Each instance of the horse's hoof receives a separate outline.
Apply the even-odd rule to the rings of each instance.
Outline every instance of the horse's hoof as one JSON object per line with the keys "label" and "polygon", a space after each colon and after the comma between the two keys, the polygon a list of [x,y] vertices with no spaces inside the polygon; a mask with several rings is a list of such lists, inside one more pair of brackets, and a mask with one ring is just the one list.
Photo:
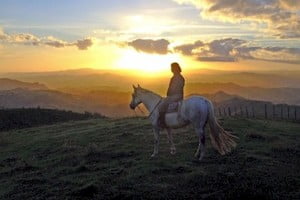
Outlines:
{"label": "horse's hoof", "polygon": [[151,158],[153,158],[157,155],[153,153],[150,157]]}

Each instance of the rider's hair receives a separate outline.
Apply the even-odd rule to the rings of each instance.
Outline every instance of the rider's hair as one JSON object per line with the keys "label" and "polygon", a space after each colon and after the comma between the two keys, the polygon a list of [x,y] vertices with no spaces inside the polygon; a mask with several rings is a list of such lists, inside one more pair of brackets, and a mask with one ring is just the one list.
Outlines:
{"label": "rider's hair", "polygon": [[175,62],[171,64],[172,71],[174,71],[180,73],[182,71],[180,65],[176,62]]}

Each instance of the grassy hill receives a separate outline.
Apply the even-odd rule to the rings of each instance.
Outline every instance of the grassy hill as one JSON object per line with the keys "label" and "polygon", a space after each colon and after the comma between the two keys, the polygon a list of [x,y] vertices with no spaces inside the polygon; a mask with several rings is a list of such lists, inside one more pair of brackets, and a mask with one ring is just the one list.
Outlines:
{"label": "grassy hill", "polygon": [[110,119],[106,118],[64,123],[0,133],[0,199],[125,199],[151,199],[155,198],[172,199],[252,199],[256,198],[265,199],[300,199],[300,174],[299,170],[300,160],[300,124],[285,122],[227,118],[221,121],[224,127],[239,136],[238,146],[233,152],[225,156],[220,155],[211,147],[209,139],[206,157],[203,162],[196,161],[193,156],[197,146],[197,136],[190,127],[176,131],[174,136],[177,149],[177,154],[173,156],[169,154],[169,148],[165,131],[161,137],[160,154],[156,159],[149,159],[152,152],[153,135],[148,121],[142,118]]}

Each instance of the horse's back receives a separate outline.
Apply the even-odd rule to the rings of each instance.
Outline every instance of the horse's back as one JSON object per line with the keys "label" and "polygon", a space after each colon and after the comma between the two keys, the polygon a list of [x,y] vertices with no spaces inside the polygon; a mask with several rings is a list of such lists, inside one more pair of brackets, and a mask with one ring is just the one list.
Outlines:
{"label": "horse's back", "polygon": [[183,102],[185,104],[196,104],[194,103],[198,104],[201,103],[199,104],[210,102],[207,98],[204,97],[199,95],[194,95],[190,96],[184,99]]}
{"label": "horse's back", "polygon": [[179,128],[191,122],[195,122],[198,123],[200,119],[206,121],[209,108],[208,104],[209,104],[210,101],[204,97],[203,97],[199,95],[194,95],[188,97],[184,99],[179,107],[180,107],[179,111],[178,112],[168,113],[166,115],[166,122],[169,127],[174,128]]}
{"label": "horse's back", "polygon": [[209,112],[211,101],[206,98],[199,95],[192,95],[194,96],[190,96],[183,100],[181,113],[184,117],[190,120],[196,119],[194,118],[200,119],[199,116],[207,115]]}

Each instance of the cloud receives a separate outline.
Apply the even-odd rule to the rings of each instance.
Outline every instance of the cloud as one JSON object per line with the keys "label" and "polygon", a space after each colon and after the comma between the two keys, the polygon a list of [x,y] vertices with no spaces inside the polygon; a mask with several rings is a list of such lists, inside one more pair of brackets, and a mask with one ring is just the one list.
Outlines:
{"label": "cloud", "polygon": [[229,21],[235,23],[244,21],[260,23],[266,23],[268,32],[273,35],[282,38],[300,38],[300,18],[299,14],[300,4],[298,0],[200,0],[173,0],[179,3],[188,3],[194,5],[201,10],[202,17],[222,21]]}
{"label": "cloud", "polygon": [[174,50],[183,54],[183,55],[187,55],[196,57],[197,60],[202,61],[213,61],[232,62],[236,61],[236,58],[231,55],[231,53],[235,47],[241,46],[242,44],[246,43],[246,41],[237,39],[227,38],[226,39],[216,40],[211,41],[206,43],[202,41],[196,41],[195,43],[191,44],[185,44],[178,46],[175,47]]}
{"label": "cloud", "polygon": [[275,62],[280,62],[294,64],[300,64],[300,48],[294,48],[274,47],[239,47],[241,48],[236,48],[232,53],[234,56],[246,59],[252,59],[268,61]]}
{"label": "cloud", "polygon": [[76,42],[69,42],[61,40],[58,39],[52,36],[44,37],[40,37],[40,38],[34,35],[26,33],[10,34],[8,34],[4,33],[0,28],[0,42],[12,44],[20,44],[25,45],[40,46],[44,45],[45,46],[50,46],[56,48],[62,48],[70,46],[75,46],[80,50],[86,50],[91,46],[93,45],[93,39],[89,38],[81,40],[77,40]]}
{"label": "cloud", "polygon": [[300,48],[271,47],[250,46],[250,42],[244,40],[228,38],[218,40],[214,40],[209,42],[197,41],[191,44],[185,44],[178,46],[174,47],[175,51],[185,55],[194,57],[197,61],[214,62],[235,62],[241,59],[248,59],[261,60],[273,62],[279,62],[295,64],[300,64]]}
{"label": "cloud", "polygon": [[186,44],[175,47],[174,50],[180,52],[184,55],[189,55],[187,56],[193,55],[193,51],[194,49],[198,49],[199,47],[203,47],[205,44],[201,41],[196,41],[195,43],[191,44]]}
{"label": "cloud", "polygon": [[279,0],[280,6],[286,9],[293,10],[293,11],[295,10],[299,10],[300,8],[300,1],[296,0]]}
{"label": "cloud", "polygon": [[53,37],[54,36],[49,36],[41,42],[42,44],[53,47],[58,48],[62,48],[66,46],[67,44],[67,42],[63,41]]}
{"label": "cloud", "polygon": [[92,47],[93,43],[92,39],[85,39],[83,40],[77,40],[77,42],[73,45],[75,45],[79,48],[77,49],[83,50],[87,50],[91,45]]}
{"label": "cloud", "polygon": [[128,41],[128,46],[132,46],[134,48],[138,51],[154,54],[167,54],[168,52],[168,45],[170,44],[168,40],[162,39],[158,40],[144,39],[136,39],[136,40],[129,42]]}

